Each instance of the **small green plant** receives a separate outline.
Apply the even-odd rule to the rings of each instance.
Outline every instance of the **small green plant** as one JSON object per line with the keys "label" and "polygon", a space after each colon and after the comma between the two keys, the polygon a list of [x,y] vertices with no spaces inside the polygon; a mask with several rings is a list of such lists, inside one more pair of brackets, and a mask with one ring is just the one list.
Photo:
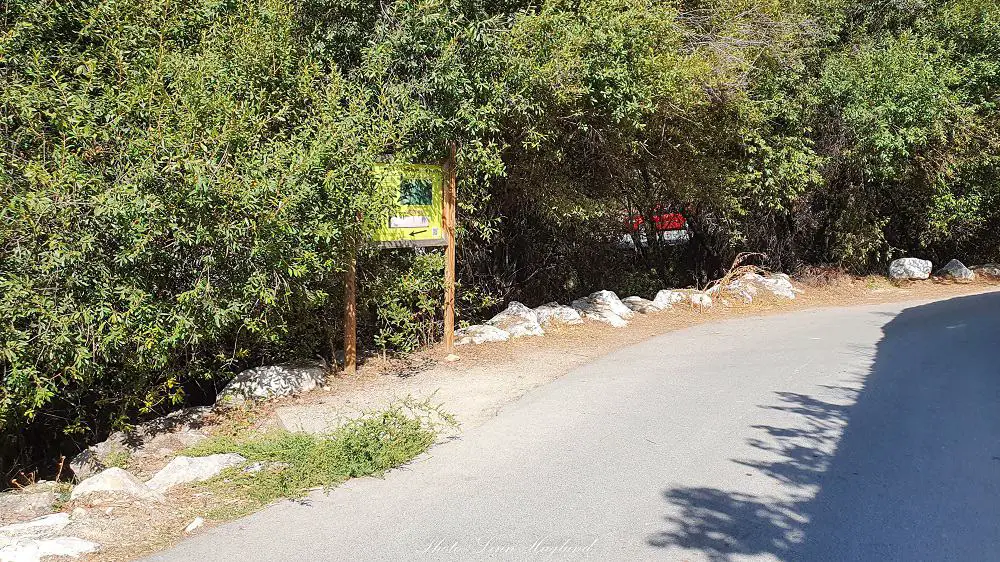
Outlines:
{"label": "small green plant", "polygon": [[56,498],[53,504],[53,510],[60,511],[71,499],[71,495],[73,487],[72,483],[64,481],[60,481],[55,484],[53,491]]}
{"label": "small green plant", "polygon": [[240,436],[252,431],[266,416],[265,411],[252,401],[228,404],[217,420],[213,434],[217,436]]}
{"label": "small green plant", "polygon": [[374,341],[383,352],[391,350],[409,352],[433,342],[438,337],[440,320],[439,315],[443,305],[443,278],[444,260],[441,254],[419,254],[415,256],[395,256],[389,268],[380,269],[370,276],[366,301],[376,311],[377,321],[375,328]]}
{"label": "small green plant", "polygon": [[281,498],[298,498],[311,489],[333,487],[353,477],[377,475],[407,462],[423,452],[433,443],[442,426],[455,424],[452,417],[426,402],[420,403],[406,401],[380,412],[370,413],[358,419],[349,421],[328,435],[295,433],[282,430],[243,436],[219,435],[197,445],[184,454],[196,456],[235,452],[247,458],[246,465],[228,470],[218,477],[201,485],[221,498],[220,504],[207,515],[216,519],[228,519],[244,515]]}
{"label": "small green plant", "polygon": [[131,459],[132,453],[127,449],[116,449],[106,455],[102,463],[107,467],[114,467],[124,469],[128,469]]}

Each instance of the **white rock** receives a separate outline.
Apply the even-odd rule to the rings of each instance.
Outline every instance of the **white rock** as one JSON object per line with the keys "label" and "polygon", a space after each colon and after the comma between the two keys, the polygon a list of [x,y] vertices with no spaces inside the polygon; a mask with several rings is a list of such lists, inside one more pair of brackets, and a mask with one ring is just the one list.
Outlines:
{"label": "white rock", "polygon": [[712,298],[708,294],[702,293],[691,293],[689,298],[692,305],[697,308],[710,308],[712,305]]}
{"label": "white rock", "polygon": [[204,418],[212,412],[212,408],[208,406],[186,408],[174,411],[164,416],[143,423],[137,426],[130,436],[130,438],[140,437],[144,442],[153,437],[167,433],[183,432],[197,429],[202,427],[204,423]]}
{"label": "white rock", "polygon": [[612,312],[625,319],[630,319],[633,315],[632,311],[620,300],[616,293],[612,291],[602,290],[591,294],[587,298],[594,302],[602,303],[609,307]]}
{"label": "white rock", "polygon": [[226,469],[242,464],[247,461],[243,456],[233,453],[226,454],[216,454],[203,457],[194,457],[180,456],[175,458],[145,483],[147,487],[157,492],[163,493],[175,486],[188,483],[205,481],[216,476]]}
{"label": "white rock", "polygon": [[148,457],[162,458],[164,453],[169,454],[194,445],[207,437],[200,429],[203,423],[203,418],[212,411],[210,407],[193,407],[175,411],[165,416],[140,424],[128,432],[114,432],[104,441],[92,446],[76,455],[69,464],[78,480],[83,480],[105,469],[110,456],[115,455],[139,462]]}
{"label": "white rock", "polygon": [[621,328],[628,325],[628,321],[617,315],[607,310],[593,310],[585,311],[581,310],[583,316],[592,320],[608,324],[616,328]]}
{"label": "white rock", "polygon": [[758,294],[758,288],[755,282],[756,278],[764,279],[757,274],[746,274],[743,278],[732,281],[726,288],[727,292],[737,296],[746,303],[751,303]]}
{"label": "white rock", "polygon": [[14,541],[0,548],[0,562],[37,562],[46,557],[70,557],[75,558],[81,555],[98,551],[99,544],[74,537],[61,536],[57,537]]}
{"label": "white rock", "polygon": [[603,290],[573,301],[572,307],[576,309],[585,317],[609,324],[615,327],[623,327],[627,325],[627,319],[632,318],[634,314],[618,297],[614,292]]}
{"label": "white rock", "polygon": [[38,492],[21,492],[0,494],[0,521],[23,520],[38,517],[52,512],[57,498],[54,492],[47,490]]}
{"label": "white rock", "polygon": [[[747,292],[750,288],[755,286],[768,291],[776,297],[792,300],[796,298],[796,294],[798,291],[791,282],[789,277],[784,274],[771,274],[766,277],[757,273],[747,273],[738,280],[730,284],[729,290],[741,296],[745,295],[739,291]],[[756,294],[756,290],[752,290],[751,299],[744,299],[750,301]]]}
{"label": "white rock", "polygon": [[573,325],[582,324],[583,320],[579,312],[571,306],[562,305],[556,302],[549,302],[533,309],[536,313],[539,324],[543,327],[558,325]]}
{"label": "white rock", "polygon": [[191,533],[204,525],[205,520],[201,516],[197,517],[186,526],[183,533]]}
{"label": "white rock", "polygon": [[186,431],[158,435],[150,439],[143,448],[143,452],[162,454],[168,455],[177,451],[189,448],[208,438],[207,435],[200,431],[196,430],[190,430]]}
{"label": "white rock", "polygon": [[652,302],[662,309],[666,309],[677,303],[684,302],[687,298],[684,292],[665,289],[659,291]]}
{"label": "white rock", "polygon": [[42,479],[40,479],[19,491],[25,493],[35,493],[45,491],[55,491],[58,487],[58,483],[54,481]]}
{"label": "white rock", "polygon": [[13,538],[11,537],[34,536],[49,533],[57,532],[65,528],[70,522],[70,516],[66,513],[55,513],[30,520],[30,521],[0,527],[0,537]]}
{"label": "white rock", "polygon": [[484,325],[472,325],[455,331],[455,341],[456,345],[478,344],[509,341],[511,335],[503,330],[494,326]]}
{"label": "white rock", "polygon": [[298,365],[289,364],[257,367],[242,372],[227,384],[219,396],[218,402],[240,402],[248,400],[260,400],[309,392],[324,384],[328,375],[326,367],[314,364]]}
{"label": "white rock", "polygon": [[970,281],[975,279],[975,273],[964,265],[962,262],[956,259],[952,259],[942,268],[936,273],[937,276],[966,281]]}
{"label": "white rock", "polygon": [[796,293],[800,292],[791,282],[787,275],[781,274],[776,274],[765,278],[761,283],[764,287],[777,297],[793,300],[796,298]]}
{"label": "white rock", "polygon": [[931,261],[915,258],[902,258],[892,261],[889,270],[889,277],[896,280],[920,279],[927,279],[930,275],[933,266]]}
{"label": "white rock", "polygon": [[98,457],[96,445],[80,452],[70,460],[69,465],[77,479],[86,479],[106,468],[102,461]]}
{"label": "white rock", "polygon": [[529,336],[541,336],[545,334],[539,322],[536,312],[519,302],[514,301],[509,304],[507,308],[490,319],[486,324],[504,330],[513,338]]}
{"label": "white rock", "polygon": [[622,301],[629,309],[637,313],[646,314],[654,312],[658,312],[663,309],[653,301],[636,296],[631,296],[626,298]]}
{"label": "white rock", "polygon": [[75,557],[81,554],[97,551],[98,544],[72,537],[57,536],[70,524],[70,515],[65,513],[56,513],[22,523],[0,527],[0,562],[38,562],[42,557],[57,556]]}
{"label": "white rock", "polygon": [[109,468],[96,475],[85,480],[75,487],[71,494],[71,500],[83,500],[94,503],[100,503],[107,500],[116,501],[120,500],[143,501],[163,501],[164,497],[160,493],[149,488],[133,475],[121,468]]}

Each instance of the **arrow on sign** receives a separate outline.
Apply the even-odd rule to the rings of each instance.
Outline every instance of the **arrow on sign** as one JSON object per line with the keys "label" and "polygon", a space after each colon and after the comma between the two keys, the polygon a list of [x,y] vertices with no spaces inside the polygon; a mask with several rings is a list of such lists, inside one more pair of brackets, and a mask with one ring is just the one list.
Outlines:
{"label": "arrow on sign", "polygon": [[411,231],[409,234],[411,237],[427,232],[427,229],[422,229],[424,230],[415,231]]}

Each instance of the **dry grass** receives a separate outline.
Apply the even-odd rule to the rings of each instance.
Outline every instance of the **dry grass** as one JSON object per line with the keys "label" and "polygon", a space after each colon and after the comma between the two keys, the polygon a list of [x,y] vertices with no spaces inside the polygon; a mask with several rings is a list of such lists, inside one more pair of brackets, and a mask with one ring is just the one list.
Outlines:
{"label": "dry grass", "polygon": [[798,271],[794,277],[796,281],[806,287],[813,288],[824,288],[834,286],[839,286],[850,285],[856,278],[852,276],[840,268],[833,266],[806,266]]}
{"label": "dry grass", "polygon": [[707,290],[718,285],[722,291],[726,290],[732,282],[743,277],[744,275],[753,273],[764,274],[769,273],[761,267],[745,262],[755,258],[765,259],[766,255],[762,253],[753,252],[739,253],[725,275],[721,278],[710,283],[706,288]]}

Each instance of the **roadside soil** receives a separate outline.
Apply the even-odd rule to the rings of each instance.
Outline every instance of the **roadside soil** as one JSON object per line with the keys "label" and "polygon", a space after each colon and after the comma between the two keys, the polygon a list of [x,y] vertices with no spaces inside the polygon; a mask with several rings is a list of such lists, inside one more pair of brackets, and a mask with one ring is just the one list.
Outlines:
{"label": "roadside soil", "polygon": [[545,337],[527,337],[501,343],[456,347],[460,361],[444,362],[445,350],[440,345],[402,359],[369,358],[354,378],[335,377],[326,390],[272,404],[271,422],[291,431],[323,432],[364,411],[378,409],[408,397],[419,400],[428,399],[456,417],[463,428],[475,427],[496,415],[503,406],[516,400],[532,389],[559,377],[576,367],[613,351],[661,334],[698,324],[742,316],[782,313],[808,308],[872,304],[910,300],[938,299],[998,289],[1000,284],[991,282],[959,283],[934,280],[896,285],[881,277],[854,278],[843,276],[820,286],[796,283],[803,290],[794,301],[758,298],[751,304],[744,304],[736,297],[725,297],[730,307],[718,302],[711,309],[697,310],[686,303],[676,304],[672,309],[647,315],[636,314],[627,327],[617,329],[597,322],[547,329]]}
{"label": "roadside soil", "polygon": [[[325,388],[302,396],[268,402],[251,412],[239,412],[237,419],[222,417],[218,423],[231,432],[235,424],[248,432],[273,428],[322,433],[366,411],[377,410],[406,399],[427,400],[453,415],[460,424],[442,439],[456,436],[493,418],[504,407],[536,387],[543,385],[598,357],[658,335],[694,325],[750,315],[767,315],[818,307],[853,306],[913,300],[938,300],[958,296],[1000,290],[1000,282],[986,281],[959,283],[937,280],[897,284],[882,277],[850,277],[838,274],[832,278],[796,280],[795,285],[803,290],[794,301],[761,298],[745,305],[734,296],[716,298],[714,307],[700,311],[683,302],[666,311],[645,315],[637,314],[627,327],[617,329],[597,322],[548,330],[544,337],[528,337],[501,343],[457,347],[458,361],[446,362],[443,346],[436,346],[404,358],[368,357],[354,377],[335,376]],[[183,528],[196,516],[203,515],[213,504],[212,496],[186,489],[168,497],[168,503],[152,510],[141,506],[118,507],[109,514],[93,509],[88,516],[97,519],[76,535],[101,543],[103,550],[83,559],[104,562],[132,560],[170,545],[184,538]],[[203,529],[219,522],[207,521]]]}

